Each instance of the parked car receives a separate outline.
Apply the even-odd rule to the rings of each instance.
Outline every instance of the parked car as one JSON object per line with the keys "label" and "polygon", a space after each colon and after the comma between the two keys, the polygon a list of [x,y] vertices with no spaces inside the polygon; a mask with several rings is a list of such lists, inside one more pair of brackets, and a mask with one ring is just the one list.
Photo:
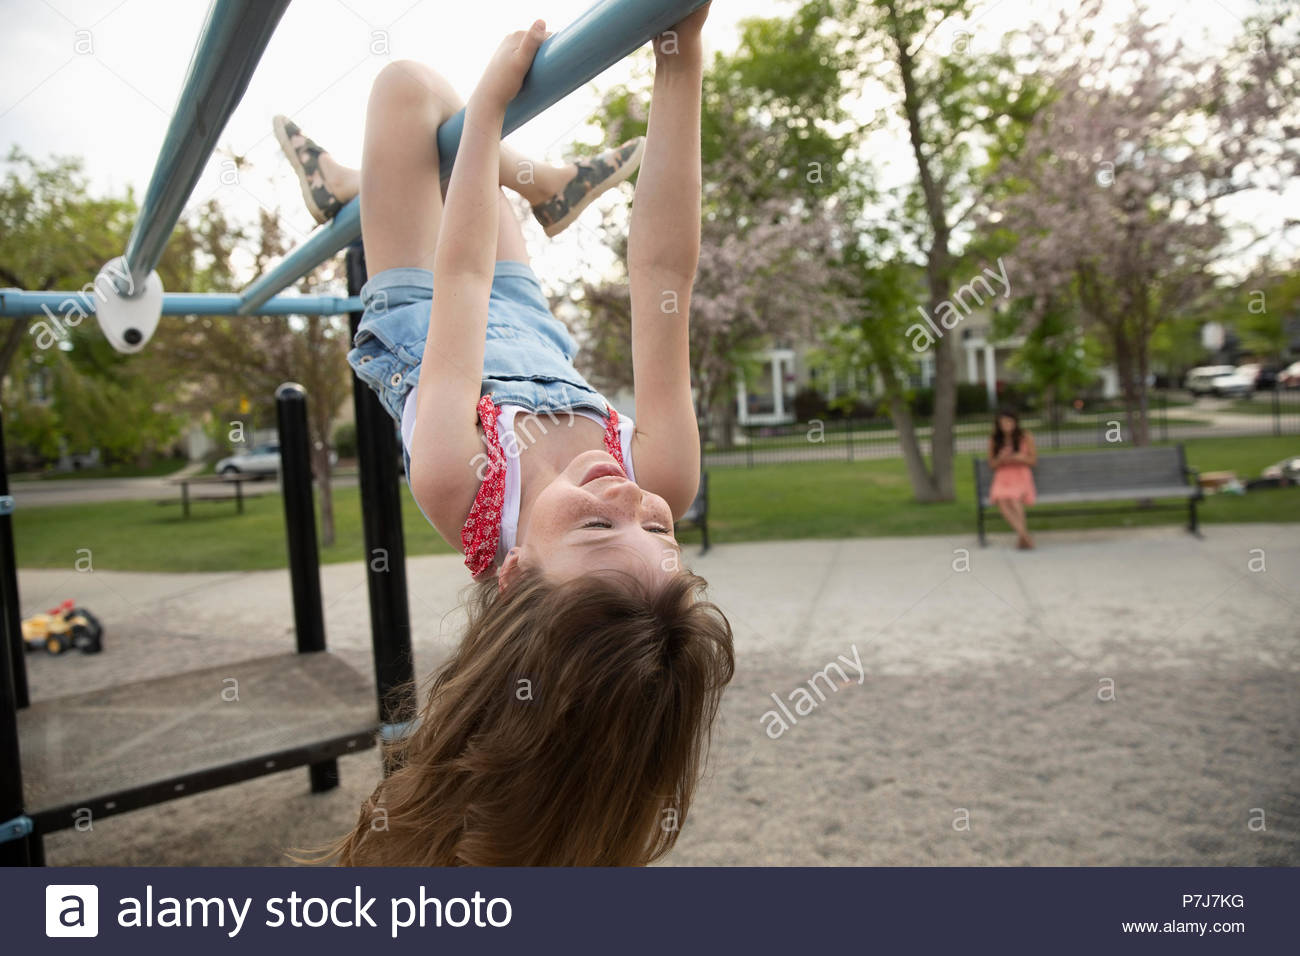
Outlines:
{"label": "parked car", "polygon": [[1300,388],[1300,361],[1295,361],[1278,373],[1278,381],[1283,387],[1292,388]]}
{"label": "parked car", "polygon": [[[233,476],[240,475],[250,477],[274,476],[278,473],[280,464],[280,449],[278,443],[270,443],[251,447],[246,451],[221,459],[216,465],[216,473],[223,476]],[[330,450],[330,466],[336,465],[338,460],[337,452]]]}
{"label": "parked car", "polygon": [[269,476],[278,473],[280,458],[278,442],[255,446],[231,456],[221,459],[216,465],[216,473],[223,476]]}
{"label": "parked car", "polygon": [[1233,374],[1237,371],[1234,366],[1221,365],[1217,366],[1203,366],[1195,368],[1188,372],[1184,382],[1185,388],[1196,395],[1205,395],[1214,393],[1213,381],[1219,377]]}
{"label": "parked car", "polygon": [[1214,377],[1211,382],[1211,388],[1214,395],[1218,397],[1249,397],[1255,391],[1258,366],[1242,366],[1231,373]]}
{"label": "parked car", "polygon": [[1279,366],[1269,365],[1265,365],[1260,367],[1259,371],[1255,379],[1255,387],[1257,391],[1271,391],[1277,387],[1281,370]]}

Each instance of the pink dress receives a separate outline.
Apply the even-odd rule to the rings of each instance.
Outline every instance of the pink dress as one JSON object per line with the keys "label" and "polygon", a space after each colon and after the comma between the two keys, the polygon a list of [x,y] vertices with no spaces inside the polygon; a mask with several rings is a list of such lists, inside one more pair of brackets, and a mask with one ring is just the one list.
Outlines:
{"label": "pink dress", "polygon": [[1032,506],[1036,499],[1036,491],[1031,466],[1022,463],[1015,462],[995,468],[989,494],[989,503],[995,503],[1000,500],[1020,501],[1026,506]]}

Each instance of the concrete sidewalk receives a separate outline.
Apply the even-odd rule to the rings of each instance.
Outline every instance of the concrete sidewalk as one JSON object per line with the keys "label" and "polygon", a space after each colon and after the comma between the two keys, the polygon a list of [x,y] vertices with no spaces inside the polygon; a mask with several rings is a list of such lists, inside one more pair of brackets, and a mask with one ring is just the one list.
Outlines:
{"label": "concrete sidewalk", "polygon": [[[1174,527],[1041,533],[1038,551],[1018,552],[1004,535],[983,551],[967,536],[779,542],[721,546],[694,563],[734,626],[738,668],[715,733],[711,769],[671,862],[679,864],[1298,864],[1300,856],[1300,525],[1209,525],[1201,541]],[[179,575],[35,570],[19,572],[24,614],[71,596],[107,621],[106,651],[97,657],[28,655],[33,697],[48,697],[293,647],[287,571]],[[345,758],[340,790],[312,798],[302,773],[288,773],[97,822],[93,833],[60,833],[48,839],[50,863],[276,863],[282,846],[330,838],[348,827],[378,776],[374,753]],[[424,556],[408,561],[417,673],[425,677],[455,642],[461,621],[456,598],[469,579],[457,556]],[[359,562],[322,569],[328,642],[356,668],[371,675],[364,565]],[[773,737],[771,711],[836,659],[861,661],[829,696]]]}

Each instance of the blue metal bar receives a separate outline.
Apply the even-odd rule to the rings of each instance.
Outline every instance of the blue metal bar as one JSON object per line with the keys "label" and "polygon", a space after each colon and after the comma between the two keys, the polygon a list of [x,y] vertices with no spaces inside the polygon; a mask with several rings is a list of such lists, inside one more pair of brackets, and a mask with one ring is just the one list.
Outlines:
{"label": "blue metal bar", "polygon": [[[96,293],[72,291],[64,292],[31,292],[0,288],[0,317],[22,317],[42,315],[63,325],[77,325],[83,318],[95,313]],[[265,302],[250,314],[257,315],[327,315],[342,314],[361,310],[359,297],[307,296],[278,296]],[[162,315],[244,315],[239,310],[242,300],[238,294],[168,293],[163,295]]]}
{"label": "blue metal bar", "polygon": [[190,63],[188,73],[164,140],[125,254],[130,276],[114,280],[123,296],[136,289],[156,266],[166,244],[231,114],[238,104],[262,54],[290,0],[213,0]]}
{"label": "blue metal bar", "polygon": [[308,273],[317,266],[360,237],[361,233],[359,199],[353,199],[340,210],[328,225],[316,231],[308,240],[285,256],[276,266],[252,283],[243,291],[238,314],[257,314],[264,303]]}
{"label": "blue metal bar", "polygon": [[0,824],[0,842],[4,842],[22,839],[30,835],[34,830],[32,818],[23,814]]}
{"label": "blue metal bar", "polygon": [[[506,110],[502,135],[512,132],[682,19],[707,0],[600,0],[575,21],[542,44],[518,93]],[[463,128],[464,114],[463,109],[439,127],[437,138],[443,181],[449,179]]]}
{"label": "blue metal bar", "polygon": [[[705,0],[600,0],[591,9],[542,44],[517,96],[511,101],[504,118],[502,137],[518,128],[704,4]],[[243,314],[253,314],[265,302],[360,236],[360,199],[354,199],[341,210],[329,226],[315,234],[244,291]],[[437,138],[443,181],[450,177],[464,124],[464,109],[438,127]]]}

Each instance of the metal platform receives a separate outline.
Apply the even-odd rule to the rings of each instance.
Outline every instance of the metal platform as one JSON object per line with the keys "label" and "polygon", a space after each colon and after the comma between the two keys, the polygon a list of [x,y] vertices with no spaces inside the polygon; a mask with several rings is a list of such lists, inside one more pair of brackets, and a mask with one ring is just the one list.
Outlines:
{"label": "metal platform", "polygon": [[312,764],[375,746],[378,727],[374,688],[368,680],[329,652],[301,653],[290,652],[31,704],[18,713],[25,803],[39,833],[72,827],[89,810],[92,820],[286,769]]}

